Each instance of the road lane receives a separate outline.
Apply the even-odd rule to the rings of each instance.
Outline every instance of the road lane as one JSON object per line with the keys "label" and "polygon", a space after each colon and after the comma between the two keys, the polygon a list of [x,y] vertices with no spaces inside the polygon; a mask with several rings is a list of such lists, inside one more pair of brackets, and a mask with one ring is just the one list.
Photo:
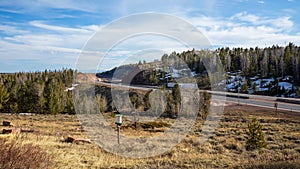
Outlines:
{"label": "road lane", "polygon": [[[236,98],[228,97],[227,96],[226,101],[237,103],[249,105],[261,107],[271,108],[275,109],[274,106],[275,101],[266,101],[262,100],[248,99]],[[300,105],[298,104],[293,104],[281,102],[277,102],[278,106],[278,110],[284,110],[289,111],[300,112]]]}
{"label": "road lane", "polygon": [[[292,111],[296,112],[300,112],[300,104],[295,104],[282,102],[276,101],[276,97],[264,96],[258,95],[240,94],[227,92],[213,91],[208,91],[208,92],[213,94],[216,99],[218,95],[227,95],[236,96],[234,97],[226,97],[226,100],[226,101],[231,102],[250,105],[255,106],[269,108],[274,108],[274,103],[277,102],[278,104],[278,110]],[[139,86],[127,85],[110,83],[98,82],[95,84],[102,85],[108,85],[112,87],[121,87],[134,89],[139,90],[148,91],[152,89],[157,89],[156,87],[152,86]],[[206,90],[199,90],[200,92],[204,92]],[[225,98],[221,96],[222,100]],[[250,99],[246,99],[247,96]]]}

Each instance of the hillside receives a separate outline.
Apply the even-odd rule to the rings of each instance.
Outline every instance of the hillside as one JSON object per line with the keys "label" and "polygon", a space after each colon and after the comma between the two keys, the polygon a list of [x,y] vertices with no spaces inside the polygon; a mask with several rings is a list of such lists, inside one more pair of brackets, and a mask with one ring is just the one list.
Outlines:
{"label": "hillside", "polygon": [[[195,78],[200,89],[209,89],[211,86],[208,73],[218,73],[220,69],[228,73],[224,74],[227,78],[213,85],[218,85],[222,87],[224,91],[266,95],[281,97],[300,97],[300,91],[299,87],[300,83],[300,67],[299,63],[300,57],[300,47],[290,43],[284,47],[275,46],[263,48],[235,48],[231,49],[227,48],[220,48],[213,51],[203,50],[193,50],[180,53],[174,52],[168,55],[163,55],[160,61],[145,63],[139,62],[138,64],[124,65],[106,72],[98,73],[97,77],[111,79],[113,77],[126,84],[165,86],[167,87],[178,79],[187,78]],[[207,65],[213,65],[211,70],[207,70]],[[220,60],[219,64],[216,60]]]}

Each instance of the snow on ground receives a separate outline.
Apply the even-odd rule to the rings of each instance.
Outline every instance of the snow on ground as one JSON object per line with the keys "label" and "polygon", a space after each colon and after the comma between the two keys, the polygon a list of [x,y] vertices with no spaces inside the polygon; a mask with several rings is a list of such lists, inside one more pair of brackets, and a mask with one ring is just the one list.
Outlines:
{"label": "snow on ground", "polygon": [[230,77],[227,82],[230,83],[231,83],[235,82],[235,76],[230,76]]}
{"label": "snow on ground", "polygon": [[71,88],[66,87],[65,91],[70,91],[74,90],[74,87],[69,87]]}
{"label": "snow on ground", "polygon": [[[199,86],[195,83],[178,83],[179,86],[184,89],[197,89],[198,87]],[[168,89],[169,88],[173,88],[176,84],[175,82],[171,82],[167,84]]]}
{"label": "snow on ground", "polygon": [[180,77],[180,73],[179,75],[180,71],[176,69],[173,69],[172,76],[174,78],[179,78]]}
{"label": "snow on ground", "polygon": [[235,88],[236,84],[234,83],[230,83],[226,85],[227,90],[228,89],[232,89]]}
{"label": "snow on ground", "polygon": [[254,90],[252,89],[248,89],[248,94],[254,94]]}
{"label": "snow on ground", "polygon": [[252,83],[255,84],[257,85],[255,86],[260,86],[261,80],[256,80]]}
{"label": "snow on ground", "polygon": [[256,85],[256,86],[260,86],[264,88],[268,87],[269,85],[275,81],[274,78],[270,78],[268,79],[259,79],[254,81],[253,83],[257,84]]}
{"label": "snow on ground", "polygon": [[[249,88],[248,89],[248,93],[251,94],[255,93],[253,89],[253,85],[255,84],[258,92],[266,92],[270,90],[270,88],[274,88],[275,79],[273,78],[265,78],[261,79],[260,76],[260,74],[258,74],[248,79],[251,81],[251,84],[248,84]],[[233,92],[237,92],[237,87],[240,86],[239,88],[241,88],[245,82],[246,80],[246,78],[238,73],[232,72],[227,72],[228,77],[226,81],[226,87],[223,89],[226,91]],[[293,84],[289,82],[292,80],[292,77],[288,76],[287,77],[281,78],[277,78],[278,82],[278,86],[282,89],[284,88],[287,91],[292,91],[293,87]],[[295,91],[294,93],[290,94],[289,93],[289,97],[295,97],[296,95]],[[294,90],[297,90],[297,88],[294,88]],[[223,83],[219,83],[219,85],[221,84]]]}
{"label": "snow on ground", "polygon": [[169,88],[173,88],[174,87],[176,83],[172,82],[171,83],[167,83],[167,87]]}
{"label": "snow on ground", "polygon": [[179,83],[180,87],[184,88],[185,89],[194,89],[198,88],[197,84],[193,83]]}
{"label": "snow on ground", "polygon": [[265,92],[269,90],[268,88],[258,88],[258,91],[263,92]]}
{"label": "snow on ground", "polygon": [[284,87],[285,90],[292,90],[293,85],[291,83],[287,82],[280,82],[279,81],[278,86],[280,86],[280,90],[281,89]]}

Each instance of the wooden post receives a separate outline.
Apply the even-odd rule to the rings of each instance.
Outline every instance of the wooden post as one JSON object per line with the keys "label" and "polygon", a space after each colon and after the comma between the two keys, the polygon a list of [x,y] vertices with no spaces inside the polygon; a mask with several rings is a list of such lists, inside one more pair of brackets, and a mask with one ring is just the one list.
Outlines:
{"label": "wooden post", "polygon": [[274,106],[276,110],[276,115],[278,111],[278,103],[276,102],[275,101]]}
{"label": "wooden post", "polygon": [[134,126],[136,130],[137,128],[137,123],[136,112],[133,112],[134,118]]}

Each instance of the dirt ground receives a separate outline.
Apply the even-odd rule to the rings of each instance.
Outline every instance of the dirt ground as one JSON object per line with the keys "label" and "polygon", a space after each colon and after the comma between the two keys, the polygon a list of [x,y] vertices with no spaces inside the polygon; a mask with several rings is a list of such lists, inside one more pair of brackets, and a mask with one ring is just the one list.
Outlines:
{"label": "dirt ground", "polygon": [[[53,156],[53,168],[276,168],[298,168],[300,165],[300,113],[285,111],[274,112],[276,110],[249,106],[230,105],[226,107],[215,131],[206,142],[201,143],[198,138],[202,136],[201,128],[204,122],[199,118],[185,138],[170,150],[160,155],[152,157],[138,159],[122,157],[116,155],[105,151],[95,143],[68,143],[64,140],[69,136],[80,138],[89,138],[87,134],[83,129],[77,116],[75,115],[18,115],[0,114],[0,123],[4,120],[11,121],[14,126],[10,127],[0,126],[0,131],[7,128],[24,128],[34,130],[30,133],[10,134],[0,134],[0,137],[5,137],[25,144],[30,143],[39,146],[49,154]],[[161,133],[174,123],[174,119],[159,119],[156,123],[138,124],[136,129],[134,123],[125,119],[122,129],[123,134],[139,137],[150,137]],[[247,137],[246,131],[248,123],[252,118],[257,118],[261,125],[265,136],[267,147],[259,150],[247,151],[245,148]],[[115,127],[113,124],[115,118],[112,113],[106,113],[104,117]]]}

